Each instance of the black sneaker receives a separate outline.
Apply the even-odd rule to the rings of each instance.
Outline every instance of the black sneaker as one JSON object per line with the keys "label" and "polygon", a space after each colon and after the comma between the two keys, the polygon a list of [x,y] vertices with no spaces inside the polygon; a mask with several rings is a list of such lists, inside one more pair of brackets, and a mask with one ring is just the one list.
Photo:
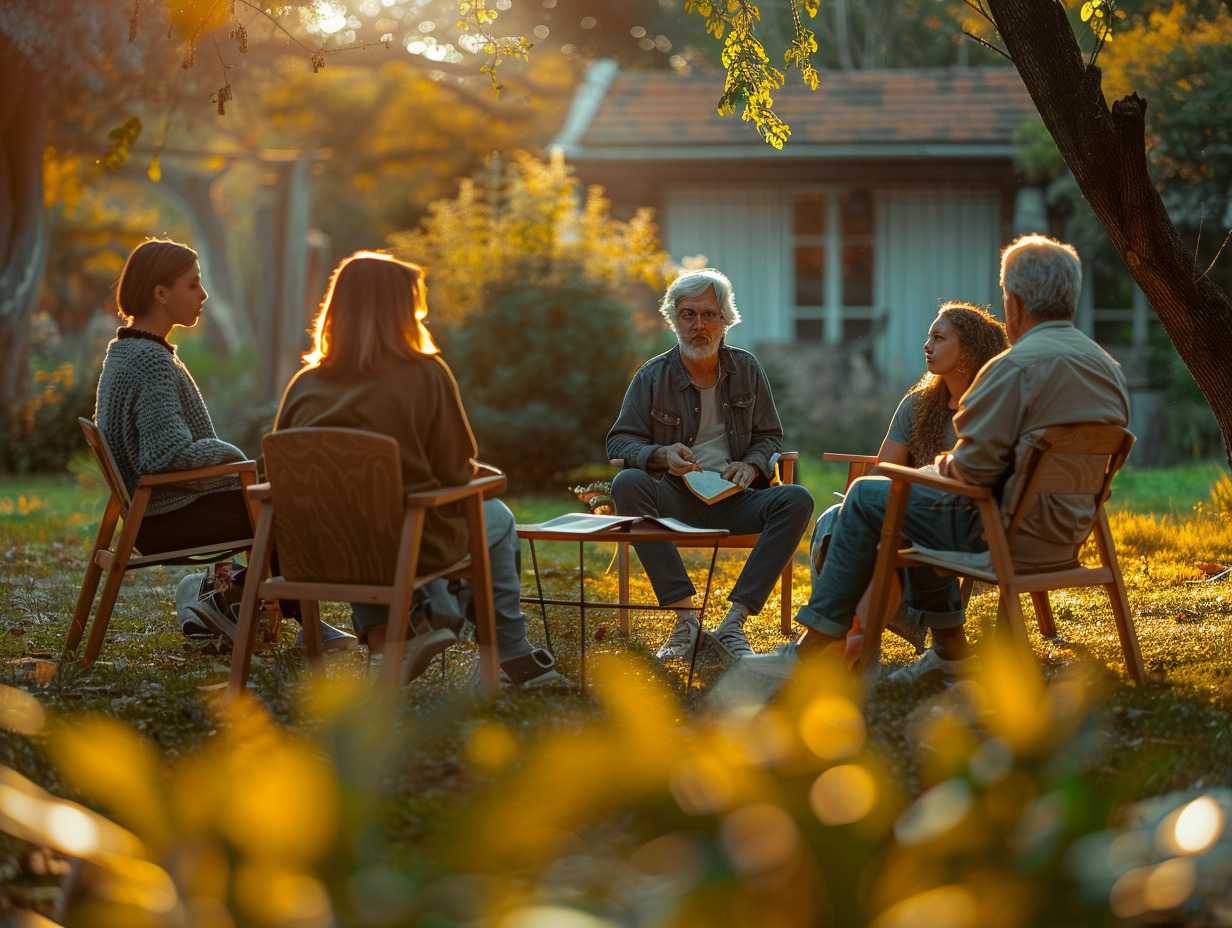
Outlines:
{"label": "black sneaker", "polygon": [[238,630],[238,604],[225,605],[214,591],[212,575],[209,571],[185,577],[178,586],[175,601],[178,617],[185,634],[195,633],[194,637],[200,637],[199,629],[203,627],[213,636],[222,636],[233,644]]}

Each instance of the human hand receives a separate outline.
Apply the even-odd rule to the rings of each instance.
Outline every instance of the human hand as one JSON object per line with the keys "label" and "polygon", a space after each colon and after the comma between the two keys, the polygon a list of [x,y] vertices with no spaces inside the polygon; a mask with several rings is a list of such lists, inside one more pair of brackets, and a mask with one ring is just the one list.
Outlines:
{"label": "human hand", "polygon": [[723,478],[743,488],[748,488],[756,477],[758,472],[753,465],[742,462],[730,462],[721,474]]}
{"label": "human hand", "polygon": [[689,472],[703,469],[696,462],[692,449],[683,443],[676,443],[671,445],[665,446],[661,449],[665,456],[665,462],[670,473],[677,476],[681,476]]}
{"label": "human hand", "polygon": [[935,459],[935,465],[940,476],[945,477],[951,476],[949,472],[953,462],[953,457],[951,452],[938,454]]}

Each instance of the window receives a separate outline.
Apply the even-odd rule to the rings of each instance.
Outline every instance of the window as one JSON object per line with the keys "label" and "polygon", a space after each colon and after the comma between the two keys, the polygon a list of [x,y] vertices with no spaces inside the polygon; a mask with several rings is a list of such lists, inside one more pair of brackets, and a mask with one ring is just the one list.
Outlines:
{"label": "window", "polygon": [[873,329],[874,214],[870,191],[852,190],[801,193],[795,196],[793,204],[795,333],[798,340],[842,342],[861,337]]}

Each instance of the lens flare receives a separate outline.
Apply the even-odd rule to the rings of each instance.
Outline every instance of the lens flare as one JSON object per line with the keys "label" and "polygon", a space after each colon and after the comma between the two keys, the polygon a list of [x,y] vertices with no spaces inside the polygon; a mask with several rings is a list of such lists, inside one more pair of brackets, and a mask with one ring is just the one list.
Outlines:
{"label": "lens flare", "polygon": [[872,810],[876,797],[876,785],[872,774],[860,765],[849,764],[834,767],[824,772],[816,779],[809,793],[810,806],[819,821],[826,825],[840,825],[853,823],[862,819]]}

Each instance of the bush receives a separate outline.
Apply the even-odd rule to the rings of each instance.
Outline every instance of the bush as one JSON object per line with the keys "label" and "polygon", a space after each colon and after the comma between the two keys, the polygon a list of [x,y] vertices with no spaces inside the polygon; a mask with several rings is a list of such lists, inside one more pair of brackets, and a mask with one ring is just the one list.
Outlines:
{"label": "bush", "polygon": [[543,273],[530,266],[518,277],[529,282],[507,292],[491,286],[483,307],[471,315],[466,326],[441,334],[442,349],[455,374],[484,460],[503,468],[519,491],[561,482],[563,472],[604,457],[604,438],[618,413],[623,394],[637,362],[629,308],[606,294],[603,285],[588,281],[579,271],[558,282],[533,282]]}
{"label": "bush", "polygon": [[61,472],[66,470],[69,460],[84,448],[84,440],[77,422],[78,417],[93,418],[98,369],[88,372],[83,376],[70,362],[54,368],[37,367],[33,374],[34,388],[29,396],[14,403],[0,417],[0,471],[24,473],[31,472]]}
{"label": "bush", "polygon": [[394,254],[427,267],[430,316],[444,354],[457,378],[483,459],[504,468],[519,491],[541,487],[580,465],[605,460],[604,440],[636,364],[634,341],[638,306],[649,306],[674,273],[667,255],[658,249],[650,210],[641,210],[628,222],[613,220],[600,188],[593,187],[580,197],[571,171],[558,153],[545,163],[522,153],[506,161],[494,155],[484,176],[463,182],[457,198],[432,204],[431,214],[417,230],[390,236]]}

